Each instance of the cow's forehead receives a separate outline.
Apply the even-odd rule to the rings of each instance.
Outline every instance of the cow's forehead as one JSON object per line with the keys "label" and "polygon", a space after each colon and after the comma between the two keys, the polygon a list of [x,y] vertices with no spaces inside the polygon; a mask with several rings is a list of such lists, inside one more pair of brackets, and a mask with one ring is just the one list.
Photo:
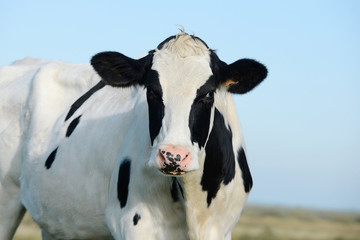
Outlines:
{"label": "cow's forehead", "polygon": [[175,53],[183,57],[194,56],[208,55],[209,53],[209,49],[206,43],[202,40],[200,38],[188,35],[187,33],[182,32],[176,35],[177,36],[170,37],[164,41],[160,44],[159,45],[156,50],[158,52],[164,50],[168,50],[173,53]]}
{"label": "cow's forehead", "polygon": [[176,36],[167,40],[168,41],[162,43],[154,53],[152,69],[157,71],[159,75],[160,81],[164,94],[171,92],[173,95],[175,91],[186,92],[194,92],[206,82],[212,74],[212,71],[210,65],[210,50],[203,41],[199,39],[184,33],[181,33]]}

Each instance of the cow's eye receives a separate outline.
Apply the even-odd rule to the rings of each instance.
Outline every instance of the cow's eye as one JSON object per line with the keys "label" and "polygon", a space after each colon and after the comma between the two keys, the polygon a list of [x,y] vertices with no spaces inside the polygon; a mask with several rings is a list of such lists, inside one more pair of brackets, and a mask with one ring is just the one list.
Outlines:
{"label": "cow's eye", "polygon": [[212,91],[208,92],[205,97],[208,98],[213,98],[214,96],[214,92],[215,92],[213,89]]}
{"label": "cow's eye", "polygon": [[197,98],[197,102],[206,104],[209,103],[213,103],[214,99],[214,94],[215,90],[212,90],[207,93]]}

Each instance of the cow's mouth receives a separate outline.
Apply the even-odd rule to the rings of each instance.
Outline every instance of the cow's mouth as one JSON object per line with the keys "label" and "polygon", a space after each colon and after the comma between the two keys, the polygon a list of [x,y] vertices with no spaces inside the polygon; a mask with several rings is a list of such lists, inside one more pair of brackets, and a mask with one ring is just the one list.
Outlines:
{"label": "cow's mouth", "polygon": [[[184,175],[186,172],[180,169],[180,166],[177,166],[165,165],[165,167],[160,169],[161,172],[166,175],[173,176],[177,176]],[[174,168],[175,166],[175,170]]]}

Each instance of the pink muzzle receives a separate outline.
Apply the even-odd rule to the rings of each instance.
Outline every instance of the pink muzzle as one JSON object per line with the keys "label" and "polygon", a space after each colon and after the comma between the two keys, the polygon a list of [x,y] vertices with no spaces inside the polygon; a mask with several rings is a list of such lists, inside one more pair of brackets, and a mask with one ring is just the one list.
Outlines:
{"label": "pink muzzle", "polygon": [[160,166],[160,171],[165,174],[168,175],[182,175],[186,173],[186,168],[188,167],[192,157],[190,153],[186,148],[181,146],[166,145],[160,149],[157,155],[158,162]]}

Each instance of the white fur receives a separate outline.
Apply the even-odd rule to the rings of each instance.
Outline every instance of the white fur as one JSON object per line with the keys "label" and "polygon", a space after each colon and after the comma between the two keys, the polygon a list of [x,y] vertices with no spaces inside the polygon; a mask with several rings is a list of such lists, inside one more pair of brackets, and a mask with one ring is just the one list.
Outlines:
{"label": "white fur", "polygon": [[[222,186],[208,208],[206,199],[207,195],[200,184],[206,152],[191,143],[188,122],[191,105],[196,95],[196,91],[212,74],[209,64],[209,51],[202,43],[180,33],[176,40],[172,40],[154,54],[153,69],[158,71],[164,95],[165,114],[160,132],[152,148],[149,135],[146,97],[144,87],[116,88],[106,86],[91,97],[65,122],[65,117],[72,103],[100,80],[89,65],[71,65],[59,62],[47,62],[28,59],[23,64],[19,63],[0,69],[0,179],[0,239],[10,239],[26,209],[41,228],[44,238],[55,239],[230,239],[232,229],[236,223],[247,197],[243,186],[241,174],[237,161],[235,178],[226,186]],[[170,193],[172,180],[148,165],[154,165],[155,154],[164,143],[186,146],[191,152],[193,160],[189,167],[193,171],[178,179],[184,190],[185,200],[174,203]],[[226,122],[231,126],[234,138],[233,145],[236,158],[236,151],[243,143],[232,97],[225,88],[218,90],[215,96],[215,105],[223,115]],[[121,209],[117,196],[118,168],[125,158],[131,159],[131,174],[127,204]],[[64,137],[70,122],[81,114],[80,123],[69,138]],[[47,157],[58,146],[57,156],[50,169],[43,167]],[[137,225],[133,225],[133,218],[136,213],[142,216]]]}

